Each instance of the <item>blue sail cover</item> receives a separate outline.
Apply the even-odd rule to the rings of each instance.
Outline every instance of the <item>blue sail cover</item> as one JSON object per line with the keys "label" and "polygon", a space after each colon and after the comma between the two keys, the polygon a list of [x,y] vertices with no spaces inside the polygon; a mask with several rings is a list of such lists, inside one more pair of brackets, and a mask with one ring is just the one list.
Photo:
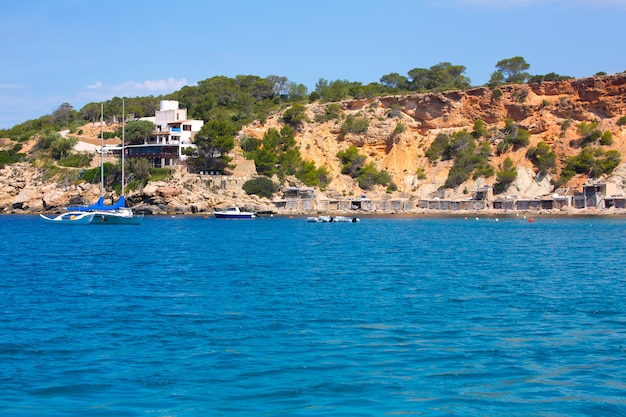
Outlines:
{"label": "blue sail cover", "polygon": [[125,199],[122,195],[119,200],[113,205],[108,206],[104,204],[104,198],[102,195],[95,204],[87,206],[81,206],[67,207],[67,211],[77,211],[81,212],[98,211],[111,211],[116,210],[120,208],[125,207]]}

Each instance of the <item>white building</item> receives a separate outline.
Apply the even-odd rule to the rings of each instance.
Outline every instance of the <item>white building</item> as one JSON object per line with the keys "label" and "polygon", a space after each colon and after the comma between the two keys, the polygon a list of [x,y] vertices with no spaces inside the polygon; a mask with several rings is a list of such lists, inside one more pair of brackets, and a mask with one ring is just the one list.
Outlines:
{"label": "white building", "polygon": [[130,158],[145,158],[149,160],[153,167],[164,167],[176,165],[187,157],[183,153],[183,149],[193,147],[193,136],[201,129],[204,124],[202,120],[187,119],[187,109],[180,109],[178,101],[168,100],[161,100],[159,109],[153,118],[147,118],[141,119],[151,121],[155,124],[156,129],[149,139],[145,140],[143,144],[126,146],[126,156]]}

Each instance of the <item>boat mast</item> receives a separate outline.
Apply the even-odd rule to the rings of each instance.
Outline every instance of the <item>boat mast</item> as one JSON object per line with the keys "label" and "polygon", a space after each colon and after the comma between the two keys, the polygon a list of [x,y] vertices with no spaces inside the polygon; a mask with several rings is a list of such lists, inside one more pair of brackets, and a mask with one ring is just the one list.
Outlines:
{"label": "boat mast", "polygon": [[104,196],[104,178],[103,161],[104,147],[103,126],[103,103],[101,103],[101,116],[100,120],[101,134],[101,147],[100,151],[101,155],[101,161],[100,172],[101,176],[100,180],[101,196]]}
{"label": "boat mast", "polygon": [[125,197],[125,140],[125,103],[123,98],[122,100],[122,155],[121,159],[122,167],[122,190],[121,195]]}

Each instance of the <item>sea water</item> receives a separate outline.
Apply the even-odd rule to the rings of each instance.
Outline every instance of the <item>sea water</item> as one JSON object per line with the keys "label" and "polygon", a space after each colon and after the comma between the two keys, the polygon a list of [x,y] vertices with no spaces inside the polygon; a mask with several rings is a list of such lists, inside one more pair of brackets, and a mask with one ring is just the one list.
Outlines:
{"label": "sea water", "polygon": [[626,416],[626,219],[617,219],[475,218],[362,218],[360,223],[307,223],[304,218],[280,217],[233,221],[199,217],[146,217],[140,226],[78,226],[45,224],[34,216],[0,216],[0,415],[5,416],[451,416]]}

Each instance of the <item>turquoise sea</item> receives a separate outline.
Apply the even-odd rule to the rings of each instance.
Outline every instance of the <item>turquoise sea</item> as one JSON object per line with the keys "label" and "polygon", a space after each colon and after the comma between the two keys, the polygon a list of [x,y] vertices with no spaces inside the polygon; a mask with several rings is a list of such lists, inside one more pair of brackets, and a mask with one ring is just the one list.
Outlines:
{"label": "turquoise sea", "polygon": [[147,217],[141,226],[73,226],[44,224],[35,216],[0,215],[0,416],[626,416],[626,219],[586,218],[574,219],[472,218],[362,218],[360,223],[307,223],[304,218],[279,217],[236,221],[197,217]]}

